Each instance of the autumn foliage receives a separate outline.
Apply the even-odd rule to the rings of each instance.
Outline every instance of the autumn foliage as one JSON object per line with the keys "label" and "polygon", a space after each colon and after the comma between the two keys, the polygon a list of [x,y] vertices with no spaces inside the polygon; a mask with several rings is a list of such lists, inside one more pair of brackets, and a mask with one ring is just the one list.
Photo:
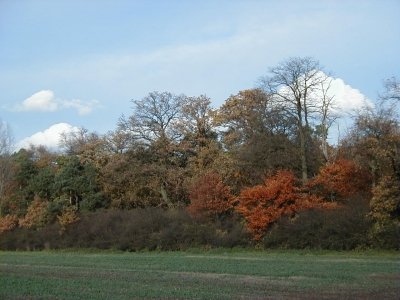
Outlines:
{"label": "autumn foliage", "polygon": [[57,216],[58,221],[61,227],[61,233],[65,231],[68,225],[70,225],[78,221],[79,221],[79,217],[77,213],[76,208],[70,206],[65,208],[60,216]]}
{"label": "autumn foliage", "polygon": [[28,228],[32,228],[44,226],[46,224],[47,220],[46,221],[47,213],[48,203],[38,198],[36,198],[30,205],[26,214],[19,222],[20,227]]}
{"label": "autumn foliage", "polygon": [[371,209],[370,215],[376,223],[376,227],[383,227],[388,224],[394,221],[398,227],[400,220],[399,216],[400,214],[400,181],[393,177],[388,176],[384,176],[376,186],[372,190],[372,194],[373,196],[370,203]]}
{"label": "autumn foliage", "polygon": [[0,215],[0,234],[4,232],[13,230],[14,229],[18,226],[18,217],[14,215],[6,215],[2,217]]}
{"label": "autumn foliage", "polygon": [[[286,241],[295,235],[299,245],[325,245],[331,249],[332,236],[336,234],[336,246],[340,249],[352,249],[372,246],[399,249],[398,236],[400,229],[400,135],[399,108],[387,97],[373,107],[366,107],[356,114],[353,127],[347,136],[336,145],[328,145],[328,129],[337,116],[322,82],[329,79],[311,67],[319,63],[310,58],[295,58],[282,63],[261,79],[260,89],[245,90],[229,97],[220,108],[212,108],[210,99],[205,96],[193,97],[162,92],[152,92],[144,98],[133,100],[133,113],[129,116],[121,116],[115,131],[102,135],[91,133],[84,129],[62,136],[62,153],[35,146],[13,153],[0,151],[0,247],[16,242],[23,246],[37,232],[39,240],[48,242],[47,233],[56,233],[52,243],[70,236],[72,247],[75,234],[82,234],[85,246],[103,247],[102,233],[110,236],[110,248],[114,240],[123,249],[142,249],[134,244],[142,236],[144,248],[154,249],[150,235],[155,240],[169,242],[169,250],[181,246],[170,246],[182,239],[188,247],[193,240],[199,241],[198,245],[251,245],[256,240],[258,245],[272,245],[275,235],[275,245],[287,247]],[[324,89],[322,103],[316,102],[313,94]],[[325,243],[313,243],[319,239],[326,239]],[[272,175],[263,180],[266,173]]]}
{"label": "autumn foliage", "polygon": [[318,175],[309,183],[309,187],[318,191],[319,194],[327,200],[334,201],[353,196],[359,192],[363,191],[368,184],[370,178],[369,174],[356,165],[353,161],[343,159],[339,159],[322,167],[320,170]]}
{"label": "autumn foliage", "polygon": [[209,172],[201,177],[195,182],[190,190],[189,198],[191,202],[187,209],[192,216],[199,217],[217,216],[231,209],[233,196],[230,191],[230,188],[223,183],[221,177],[217,173]]}
{"label": "autumn foliage", "polygon": [[322,202],[321,198],[315,195],[311,195],[299,184],[297,179],[291,171],[278,171],[276,175],[266,178],[264,184],[244,189],[239,195],[238,200],[237,211],[243,215],[247,222],[248,230],[252,233],[255,240],[261,239],[270,225],[277,221],[281,217],[287,215],[292,215],[301,210],[317,207],[332,207],[333,205]]}

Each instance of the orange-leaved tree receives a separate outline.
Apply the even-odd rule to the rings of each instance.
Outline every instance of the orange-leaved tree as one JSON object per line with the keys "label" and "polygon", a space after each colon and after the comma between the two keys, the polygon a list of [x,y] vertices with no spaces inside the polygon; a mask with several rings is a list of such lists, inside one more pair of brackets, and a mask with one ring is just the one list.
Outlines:
{"label": "orange-leaved tree", "polygon": [[236,210],[243,215],[246,220],[248,230],[252,233],[255,240],[260,240],[264,235],[269,226],[283,216],[292,216],[298,211],[310,208],[324,208],[333,207],[333,204],[324,203],[320,197],[308,193],[291,171],[281,170],[276,173],[276,175],[266,178],[264,184],[244,189],[237,198],[237,203]]}
{"label": "orange-leaved tree", "polygon": [[4,232],[10,231],[18,227],[18,217],[14,215],[6,215],[4,216],[0,216],[0,234],[2,234]]}
{"label": "orange-leaved tree", "polygon": [[20,219],[19,223],[20,227],[26,228],[30,228],[43,227],[48,221],[48,202],[41,199],[37,196],[35,196],[35,198],[31,203],[28,208],[27,212],[24,218]]}
{"label": "orange-leaved tree", "polygon": [[357,166],[354,161],[343,159],[339,159],[335,161],[327,164],[321,168],[318,175],[314,179],[309,182],[309,187],[326,199],[332,201],[342,200],[355,195],[360,192],[369,191],[370,185],[370,177],[369,173]]}
{"label": "orange-leaved tree", "polygon": [[190,190],[189,198],[191,202],[187,209],[190,214],[195,217],[207,217],[218,216],[228,211],[232,208],[232,201],[233,197],[230,190],[229,186],[224,184],[219,174],[212,172],[208,172],[195,181]]}

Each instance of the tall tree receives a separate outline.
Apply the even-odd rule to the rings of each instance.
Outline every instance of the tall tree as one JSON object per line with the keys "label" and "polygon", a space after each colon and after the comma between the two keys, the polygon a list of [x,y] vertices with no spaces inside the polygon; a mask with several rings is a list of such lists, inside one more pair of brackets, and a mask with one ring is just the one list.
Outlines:
{"label": "tall tree", "polygon": [[109,153],[114,154],[120,154],[125,153],[130,149],[135,147],[135,143],[134,141],[131,133],[123,130],[124,129],[117,129],[113,131],[109,131],[104,137],[105,141],[105,148]]}
{"label": "tall tree", "polygon": [[355,158],[360,164],[369,169],[372,175],[373,185],[377,184],[382,176],[394,176],[400,181],[400,125],[396,111],[379,103],[374,107],[366,107],[357,114],[354,125],[350,133],[342,142],[342,151],[348,155]]}
{"label": "tall tree", "polygon": [[11,151],[11,149],[13,145],[13,138],[11,132],[11,130],[7,123],[3,122],[0,118],[0,155],[9,155]]}
{"label": "tall tree", "polygon": [[11,149],[13,142],[11,131],[8,125],[0,119],[0,217],[2,213],[1,210],[3,198],[7,187],[11,181],[13,173],[12,162],[10,156]]}
{"label": "tall tree", "polygon": [[[218,110],[215,119],[220,128],[223,143],[229,154],[235,160],[236,172],[243,180],[241,186],[258,184],[263,176],[280,168],[299,169],[299,160],[295,154],[297,150],[294,141],[296,137],[296,128],[293,124],[294,120],[277,106],[272,104],[272,96],[268,94],[260,89],[242,90],[238,94],[230,96]],[[238,186],[237,182],[231,186]]]}
{"label": "tall tree", "polygon": [[25,214],[28,207],[34,196],[34,192],[32,189],[31,182],[38,172],[38,168],[35,163],[33,156],[33,152],[22,149],[18,153],[14,153],[11,157],[11,166],[12,176],[10,184],[10,189],[1,201],[1,209],[2,213],[12,213],[20,216]]}
{"label": "tall tree", "polygon": [[188,147],[197,148],[204,147],[212,140],[216,140],[217,135],[216,134],[215,129],[212,123],[213,121],[212,114],[213,116],[213,111],[211,107],[211,99],[204,95],[201,95],[197,97],[187,97],[185,103],[182,108],[182,117],[181,121],[178,125],[178,127],[181,131],[185,142],[192,144]]}
{"label": "tall tree", "polygon": [[[400,229],[400,200],[399,196],[400,178],[400,129],[398,105],[400,104],[397,100],[395,92],[388,93],[387,86],[385,92],[379,99],[374,107],[366,107],[360,111],[355,117],[354,125],[352,130],[346,138],[342,141],[341,150],[343,154],[353,158],[361,165],[369,170],[372,176],[372,189],[366,189],[372,191],[372,197],[370,200],[370,213],[369,215],[374,222],[371,235],[379,246],[384,246],[393,245],[393,241],[398,239],[398,233]],[[394,247],[399,247],[397,243]]]}
{"label": "tall tree", "polygon": [[230,96],[221,107],[217,111],[216,122],[223,128],[222,135],[225,145],[230,149],[234,148],[245,143],[254,136],[280,134],[290,134],[291,129],[291,125],[282,113],[279,107],[271,105],[272,99],[270,95],[259,89],[253,89],[249,90],[244,90],[235,95]]}
{"label": "tall tree", "polygon": [[183,95],[177,95],[167,92],[159,92],[152,92],[141,100],[132,100],[133,105],[133,114],[127,118],[123,115],[119,122],[119,128],[126,132],[130,132],[136,140],[138,140],[147,145],[155,142],[174,141],[178,140],[181,135],[179,131],[177,131],[176,126],[181,116],[181,109],[187,98]]}
{"label": "tall tree", "polygon": [[337,108],[335,105],[335,99],[334,95],[331,95],[330,91],[332,79],[326,77],[326,80],[321,81],[319,93],[321,97],[320,102],[317,106],[318,107],[317,111],[319,123],[316,127],[316,133],[320,140],[322,153],[326,162],[332,161],[335,157],[329,153],[328,136],[329,130],[338,117],[338,115],[336,112]]}
{"label": "tall tree", "polygon": [[65,203],[65,206],[75,206],[78,211],[81,208],[87,210],[94,210],[98,208],[105,207],[108,205],[107,200],[104,196],[98,184],[96,171],[92,164],[87,162],[85,163],[80,162],[78,156],[70,156],[60,157],[58,163],[60,166],[55,176],[54,185],[55,195],[64,199],[68,200],[69,203]]}
{"label": "tall tree", "polygon": [[307,151],[308,151],[311,129],[311,121],[318,111],[320,104],[319,94],[318,91],[321,87],[323,83],[327,81],[328,77],[324,74],[318,61],[309,57],[302,58],[298,57],[294,57],[289,59],[270,69],[270,75],[262,79],[263,88],[270,94],[273,95],[273,100],[275,105],[279,106],[290,116],[296,121],[299,139],[299,150],[300,154],[303,185],[308,181],[308,172]]}
{"label": "tall tree", "polygon": [[182,133],[182,139],[179,145],[179,149],[180,155],[186,159],[185,168],[189,176],[186,177],[187,186],[190,186],[192,178],[199,176],[208,172],[214,168],[214,164],[218,158],[221,152],[220,144],[218,140],[218,136],[214,122],[215,111],[211,108],[211,101],[206,95],[201,95],[197,97],[188,97],[186,103],[182,109],[182,118],[179,124],[179,129]]}
{"label": "tall tree", "polygon": [[384,86],[385,89],[383,94],[379,97],[385,101],[391,102],[390,101],[397,103],[397,105],[400,105],[400,83],[399,79],[395,77],[391,77],[385,81]]}
{"label": "tall tree", "polygon": [[88,162],[92,164],[98,168],[102,166],[106,163],[108,153],[107,144],[106,138],[101,136],[94,132],[90,132],[84,128],[80,128],[79,131],[66,133],[62,133],[61,136],[60,146],[64,149],[65,153],[69,155],[77,155],[82,163]]}
{"label": "tall tree", "polygon": [[[153,178],[152,182],[157,183],[151,187],[151,194],[159,195],[160,203],[169,207],[174,206],[175,200],[172,196],[178,187],[176,185],[181,179],[175,178],[176,174],[181,173],[182,157],[179,152],[177,147],[182,138],[182,133],[179,127],[182,122],[182,109],[187,101],[187,97],[183,95],[177,95],[167,92],[152,92],[141,100],[133,100],[133,114],[127,118],[122,116],[118,125],[118,130],[131,134],[131,138],[136,148],[142,148],[152,153],[152,158],[145,163],[144,168],[153,170]],[[138,149],[131,149],[134,153]]]}

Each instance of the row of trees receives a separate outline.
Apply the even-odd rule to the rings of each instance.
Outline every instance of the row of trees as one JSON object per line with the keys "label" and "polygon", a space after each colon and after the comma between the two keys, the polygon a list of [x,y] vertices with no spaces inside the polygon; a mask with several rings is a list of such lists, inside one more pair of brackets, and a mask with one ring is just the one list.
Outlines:
{"label": "row of trees", "polygon": [[63,153],[53,153],[42,147],[34,147],[11,154],[9,135],[6,128],[1,127],[0,234],[18,227],[37,229],[59,222],[61,233],[88,212],[103,209],[129,210],[158,207],[168,211],[184,208],[195,219],[204,223],[232,219],[245,226],[255,241],[265,239],[284,218],[295,222],[302,212],[312,209],[320,212],[347,208],[356,202],[366,209],[364,216],[370,226],[368,233],[375,241],[381,239],[382,246],[395,238],[399,228],[400,204],[400,135],[398,118],[399,84],[395,78],[386,81],[386,90],[375,107],[366,107],[355,114],[354,129],[337,145],[329,145],[327,141],[329,128],[339,115],[330,88],[330,79],[313,58],[291,58],[270,70],[269,75],[261,79],[259,88],[242,91],[229,97],[219,109],[213,109],[209,98],[205,96],[191,97],[163,92],[152,92],[142,99],[132,101],[133,111],[131,115],[121,117],[114,131],[101,135],[83,130],[61,136]]}

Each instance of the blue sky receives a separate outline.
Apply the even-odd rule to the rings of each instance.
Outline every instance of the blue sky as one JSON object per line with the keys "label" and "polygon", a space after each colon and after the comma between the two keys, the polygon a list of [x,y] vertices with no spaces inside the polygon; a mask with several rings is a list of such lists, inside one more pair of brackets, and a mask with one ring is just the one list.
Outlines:
{"label": "blue sky", "polygon": [[313,56],[356,97],[347,97],[345,102],[351,102],[360,95],[373,100],[382,89],[382,81],[387,78],[400,75],[400,0],[296,1],[215,1],[118,1],[70,0],[26,1],[0,0],[0,118],[9,124],[17,142],[62,122],[102,133],[114,129],[120,114],[131,114],[131,99],[140,99],[151,91],[167,91],[194,96],[207,93],[216,108],[231,94],[236,94],[239,90],[255,87],[259,77],[267,74],[269,68],[292,56]]}

